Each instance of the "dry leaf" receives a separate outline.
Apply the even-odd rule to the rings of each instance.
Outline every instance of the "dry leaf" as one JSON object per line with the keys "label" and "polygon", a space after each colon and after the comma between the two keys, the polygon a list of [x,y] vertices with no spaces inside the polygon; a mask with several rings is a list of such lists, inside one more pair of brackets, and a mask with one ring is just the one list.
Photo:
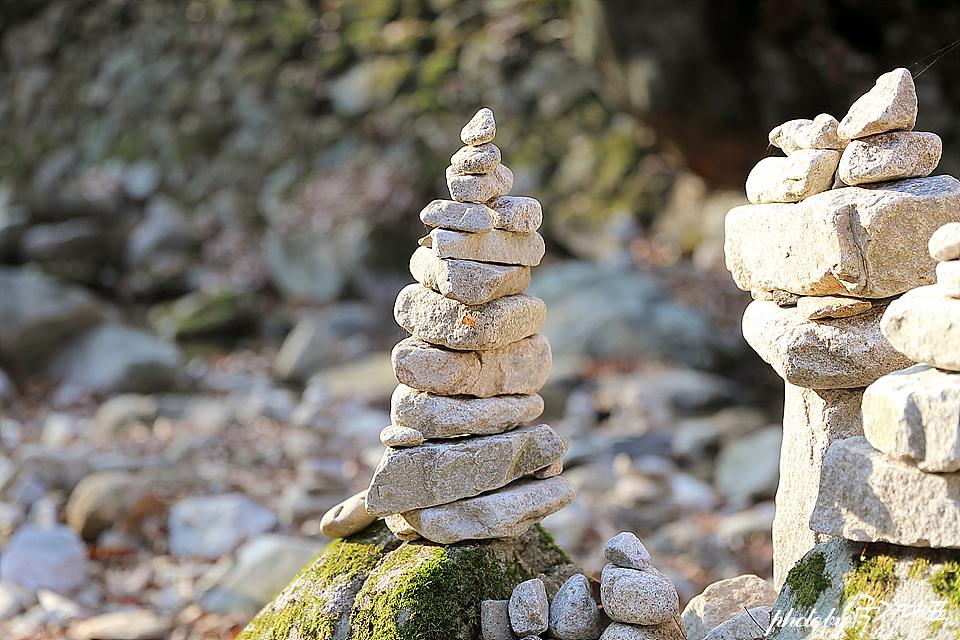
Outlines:
{"label": "dry leaf", "polygon": [[463,317],[461,320],[462,323],[469,326],[475,326],[475,323],[473,319],[469,317]]}

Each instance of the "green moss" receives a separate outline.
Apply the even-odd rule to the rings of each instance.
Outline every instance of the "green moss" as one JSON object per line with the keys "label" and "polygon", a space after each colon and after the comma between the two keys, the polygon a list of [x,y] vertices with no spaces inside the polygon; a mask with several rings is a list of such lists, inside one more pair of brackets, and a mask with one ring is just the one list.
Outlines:
{"label": "green moss", "polygon": [[536,523],[534,527],[538,535],[538,543],[539,549],[543,554],[555,553],[559,552],[562,563],[573,563],[573,561],[566,552],[561,549],[557,544],[553,535],[542,527],[541,523]]}
{"label": "green moss", "polygon": [[911,565],[908,571],[908,577],[914,579],[920,579],[926,572],[930,564],[928,558],[918,557]]}
{"label": "green moss", "polygon": [[952,561],[947,563],[944,567],[933,575],[930,580],[930,584],[935,593],[947,601],[949,605],[960,610],[960,564],[956,561]]}
{"label": "green moss", "polygon": [[784,584],[789,586],[795,599],[795,603],[798,608],[811,609],[824,591],[832,585],[824,573],[826,561],[822,553],[813,553],[799,562],[788,574]]}
{"label": "green moss", "polygon": [[879,600],[888,600],[897,582],[894,574],[896,559],[890,556],[884,555],[878,555],[858,562],[856,568],[844,576],[844,585],[842,601],[849,600],[858,594],[865,594]]}

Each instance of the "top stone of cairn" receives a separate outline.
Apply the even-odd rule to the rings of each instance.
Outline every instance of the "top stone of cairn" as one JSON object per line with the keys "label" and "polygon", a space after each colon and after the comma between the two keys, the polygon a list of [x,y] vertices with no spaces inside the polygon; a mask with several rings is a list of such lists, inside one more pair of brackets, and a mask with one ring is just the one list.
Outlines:
{"label": "top stone of cairn", "polygon": [[477,146],[492,142],[496,133],[496,125],[493,112],[488,108],[481,108],[473,117],[461,130],[461,139],[464,144],[472,146]]}
{"label": "top stone of cairn", "polygon": [[871,90],[856,100],[838,126],[837,135],[844,139],[857,139],[884,132],[902,130],[913,130],[916,121],[918,105],[916,91],[913,79],[909,71],[904,68],[899,68],[880,76]]}

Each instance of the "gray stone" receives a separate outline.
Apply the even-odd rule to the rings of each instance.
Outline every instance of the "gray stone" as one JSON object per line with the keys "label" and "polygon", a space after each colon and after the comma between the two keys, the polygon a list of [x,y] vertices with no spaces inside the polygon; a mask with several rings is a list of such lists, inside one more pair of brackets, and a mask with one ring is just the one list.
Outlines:
{"label": "gray stone", "polygon": [[543,324],[546,314],[546,306],[542,300],[525,294],[505,296],[477,306],[467,306],[445,297],[418,284],[405,287],[398,295],[394,311],[397,323],[416,337],[427,342],[461,350],[480,350],[495,349],[535,334]]}
{"label": "gray stone", "polygon": [[509,429],[536,419],[544,410],[543,400],[538,394],[498,396],[486,398],[475,398],[464,396],[450,397],[421,392],[401,384],[396,389],[391,400],[391,419],[393,425],[414,428],[422,433],[425,439],[448,438],[466,434],[484,435],[500,433]]}
{"label": "gray stone", "polygon": [[740,289],[783,290],[802,295],[842,295],[869,298],[891,297],[920,285],[933,283],[935,263],[927,254],[926,239],[944,223],[956,220],[960,206],[960,180],[943,175],[861,187],[846,187],[817,194],[795,204],[748,205],[734,208],[726,216],[725,254],[727,266]]}
{"label": "gray stone", "polygon": [[865,390],[862,407],[864,435],[873,447],[897,459],[912,461],[919,469],[929,472],[954,472],[960,470],[960,373],[942,371],[926,365],[917,365],[882,377]]}
{"label": "gray stone", "polygon": [[134,267],[155,259],[164,253],[187,252],[195,249],[197,245],[189,226],[187,216],[181,207],[168,197],[162,196],[151,199],[146,207],[144,219],[135,226],[127,238],[126,259],[127,266]]}
{"label": "gray stone", "polygon": [[530,266],[492,264],[468,260],[440,259],[430,248],[420,247],[413,254],[410,261],[410,271],[414,278],[424,286],[440,292],[446,297],[471,306],[479,305],[504,296],[522,293],[530,284]]}
{"label": "gray stone", "polygon": [[798,202],[810,196],[830,189],[841,155],[837,150],[801,149],[786,157],[767,157],[758,162],[748,176],[746,183],[746,191],[748,199],[755,204]]}
{"label": "gray stone", "polygon": [[556,640],[595,640],[600,634],[599,608],[593,598],[590,583],[584,574],[576,574],[568,579],[560,588],[550,604],[549,613],[549,634]]}
{"label": "gray stone", "polygon": [[510,625],[509,612],[509,600],[483,600],[481,604],[481,626],[482,640],[518,640]]}
{"label": "gray stone", "polygon": [[168,617],[146,608],[130,608],[95,615],[73,624],[70,628],[68,636],[70,640],[161,640],[169,637],[174,622]]}
{"label": "gray stone", "polygon": [[552,359],[549,342],[542,334],[535,334],[497,349],[478,351],[456,351],[435,346],[414,338],[408,338],[395,345],[392,355],[394,371],[400,383],[419,390],[445,396],[468,395],[482,398],[507,394],[535,394],[546,382],[550,374]]}
{"label": "gray stone", "polygon": [[208,559],[215,559],[236,549],[245,540],[270,530],[277,524],[277,518],[272,512],[239,493],[230,493],[212,496],[189,497],[178,502],[171,508],[168,521],[170,553],[177,556],[197,556]]}
{"label": "gray stone", "polygon": [[514,589],[509,600],[509,616],[513,631],[520,636],[538,635],[548,630],[549,605],[544,583],[539,577],[519,583]]}
{"label": "gray stone", "polygon": [[89,453],[81,449],[77,451],[67,451],[31,444],[23,444],[16,448],[15,464],[12,471],[4,474],[4,478],[0,483],[0,501],[17,503],[28,507],[51,491],[59,490],[69,494],[83,478],[92,472],[92,468]]}
{"label": "gray stone", "polygon": [[892,302],[882,317],[880,327],[883,334],[896,349],[914,361],[953,371],[960,371],[960,299],[949,296],[943,285],[932,285],[912,290]]}
{"label": "gray stone", "polygon": [[937,282],[947,296],[954,298],[960,298],[960,260],[950,260],[952,261],[939,262],[936,268]]}
{"label": "gray stone", "polygon": [[365,501],[367,490],[364,490],[339,503],[326,512],[321,519],[320,524],[321,534],[331,538],[340,538],[352,535],[366,528],[375,521],[376,517],[367,513],[365,509]]}
{"label": "gray stone", "polygon": [[423,223],[429,226],[480,234],[493,230],[493,221],[491,209],[484,204],[466,203],[448,200],[437,199],[428,204],[420,213],[420,218]]}
{"label": "gray stone", "polygon": [[486,233],[476,234],[437,228],[430,233],[433,251],[437,257],[512,265],[537,266],[545,253],[544,241],[538,232],[518,233],[496,229]]}
{"label": "gray stone", "polygon": [[774,572],[774,587],[780,588],[789,570],[809,549],[825,539],[822,535],[811,530],[808,523],[816,502],[820,484],[822,461],[829,445],[836,440],[862,435],[861,404],[863,389],[815,390],[802,388],[786,383],[784,410],[783,438],[780,457],[779,484],[776,496],[776,510],[772,529]]}
{"label": "gray stone", "polygon": [[423,443],[425,438],[422,432],[410,427],[389,425],[382,430],[380,434],[380,439],[381,443],[388,447],[402,447],[417,446]]}
{"label": "gray stone", "polygon": [[103,531],[121,524],[124,517],[128,515],[136,503],[145,493],[145,486],[132,474],[120,471],[104,471],[91,474],[82,479],[71,493],[64,510],[66,522],[88,542],[95,542]]}
{"label": "gray stone", "polygon": [[460,174],[451,164],[446,171],[446,180],[452,199],[461,202],[484,203],[509,193],[513,185],[514,179],[513,173],[506,165],[500,164],[495,170],[490,173],[480,175]]}
{"label": "gray stone", "polygon": [[149,333],[140,329],[118,325],[106,324],[95,328],[66,347],[48,366],[49,372],[64,382],[74,383],[82,387],[101,393],[135,392],[144,393],[168,390],[176,387],[175,375],[184,362],[178,348],[173,344],[161,340]]}
{"label": "gray stone", "polygon": [[838,169],[839,178],[846,184],[853,186],[863,184],[917,177],[925,177],[931,174],[940,161],[942,150],[942,140],[934,133],[906,131],[895,131],[875,135],[852,141],[843,152]]}
{"label": "gray stone", "polygon": [[16,583],[33,592],[43,588],[59,593],[66,593],[84,584],[87,580],[87,549],[77,533],[67,525],[56,525],[46,528],[31,524],[26,524],[19,527],[6,544],[0,557],[0,580]]}
{"label": "gray stone", "polygon": [[369,305],[353,302],[342,302],[325,307],[323,311],[300,319],[284,340],[272,364],[272,370],[276,377],[283,381],[303,383],[322,369],[354,358],[368,349],[369,336],[376,333],[376,329],[383,322],[378,312],[374,313]]}
{"label": "gray stone", "polygon": [[752,608],[736,615],[718,625],[705,636],[703,640],[734,640],[759,639],[763,637],[770,624],[771,612],[771,606],[761,606]]}
{"label": "gray stone", "polygon": [[495,228],[518,233],[526,233],[536,231],[542,223],[542,206],[535,198],[521,196],[501,196],[487,204],[493,212],[493,224]]}
{"label": "gray stone", "polygon": [[467,145],[458,150],[449,160],[457,172],[464,174],[485,174],[491,172],[501,163],[501,150],[491,142],[476,146]]}
{"label": "gray stone", "polygon": [[441,544],[451,544],[462,540],[496,538],[516,538],[523,534],[529,527],[570,504],[575,496],[575,489],[570,481],[560,475],[544,480],[522,479],[496,490],[477,496],[423,509],[414,509],[401,514],[405,521],[418,533],[425,538]]}
{"label": "gray stone", "polygon": [[546,424],[516,429],[502,434],[466,438],[450,442],[434,443],[428,442],[418,447],[386,450],[374,475],[366,499],[366,509],[371,515],[384,516],[447,503],[502,487],[522,476],[533,472],[560,458],[566,451],[568,444]]}
{"label": "gray stone", "polygon": [[687,635],[687,640],[702,640],[715,627],[739,614],[744,609],[752,609],[756,607],[772,607],[778,596],[778,592],[765,580],[756,575],[747,574],[715,582],[705,588],[703,592],[690,600],[683,612],[682,616]]}
{"label": "gray stone", "polygon": [[818,499],[809,523],[812,530],[825,534],[862,542],[888,542],[902,546],[948,548],[960,548],[960,473],[927,473],[910,464],[892,458],[874,449],[864,437],[855,437],[832,443],[824,458]]}
{"label": "gray stone", "polygon": [[601,578],[601,599],[605,612],[612,620],[629,624],[646,625],[658,625],[669,621],[679,614],[679,599],[678,594],[672,582],[652,566],[641,571],[608,564],[603,567]]}
{"label": "gray stone", "polygon": [[945,224],[933,232],[928,243],[928,247],[931,257],[939,261],[945,261],[960,260],[960,222],[950,222]]}
{"label": "gray stone", "polygon": [[843,150],[849,141],[840,138],[837,134],[839,123],[832,115],[824,113],[818,115],[810,122],[798,127],[794,136],[794,142],[798,148],[807,149],[824,149]]}
{"label": "gray stone", "polygon": [[600,637],[600,640],[687,640],[679,617],[657,625],[636,625],[614,622],[608,626]]}
{"label": "gray stone", "polygon": [[917,97],[913,78],[906,68],[899,68],[880,76],[871,90],[855,101],[841,121],[837,133],[839,137],[847,139],[856,139],[887,131],[910,130],[914,127],[917,115]]}
{"label": "gray stone", "polygon": [[720,451],[716,461],[714,485],[719,493],[727,498],[727,503],[732,506],[745,506],[751,504],[753,498],[761,499],[773,497],[777,488],[779,475],[778,462],[783,434],[782,428],[776,424],[743,437],[727,445]]}
{"label": "gray stone", "polygon": [[607,561],[619,567],[641,570],[650,565],[650,555],[640,540],[634,533],[625,531],[618,534],[609,540],[604,547],[604,556]]}
{"label": "gray stone", "polygon": [[496,132],[496,126],[493,111],[485,107],[480,109],[462,129],[460,135],[461,141],[465,144],[473,146],[477,146],[489,143],[494,139]]}
{"label": "gray stone", "polygon": [[853,317],[813,321],[807,319],[796,309],[780,309],[775,303],[764,301],[753,301],[748,306],[743,315],[743,334],[748,344],[790,384],[810,388],[821,389],[866,387],[881,376],[911,365],[912,361],[897,351],[880,332],[880,319],[887,305],[879,304],[867,312]]}
{"label": "gray stone", "polygon": [[859,315],[870,310],[873,306],[871,300],[836,296],[802,296],[798,299],[796,307],[799,313],[806,318],[812,320],[831,318],[844,318]]}

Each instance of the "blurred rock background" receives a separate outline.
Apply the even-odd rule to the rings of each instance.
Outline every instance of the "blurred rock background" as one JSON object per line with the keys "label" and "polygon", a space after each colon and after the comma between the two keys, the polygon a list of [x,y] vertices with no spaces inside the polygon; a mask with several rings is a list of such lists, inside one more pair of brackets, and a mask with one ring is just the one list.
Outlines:
{"label": "blurred rock background", "polygon": [[[840,118],[881,72],[907,65],[917,76],[960,31],[960,3],[954,1],[782,0],[665,2],[658,0],[0,0],[0,630],[5,638],[230,638],[324,543],[317,524],[324,510],[366,485],[382,451],[376,435],[389,421],[390,347],[403,336],[390,311],[420,234],[419,208],[447,192],[442,176],[463,124],[482,105],[494,109],[504,161],[516,174],[515,192],[543,202],[548,255],[530,290],[548,303],[547,333],[556,354],[544,418],[572,441],[566,472],[579,488],[576,503],[543,523],[586,570],[599,571],[602,542],[623,529],[637,532],[687,600],[713,580],[749,572],[770,576],[771,499],[776,488],[782,397],[778,379],[742,342],[738,319],[750,296],[736,290],[722,262],[722,216],[744,200],[743,180],[755,161],[771,153],[765,133],[785,120],[828,112]],[[960,174],[960,53],[955,50],[918,76],[919,130],[936,131],[945,141],[940,173]]]}

